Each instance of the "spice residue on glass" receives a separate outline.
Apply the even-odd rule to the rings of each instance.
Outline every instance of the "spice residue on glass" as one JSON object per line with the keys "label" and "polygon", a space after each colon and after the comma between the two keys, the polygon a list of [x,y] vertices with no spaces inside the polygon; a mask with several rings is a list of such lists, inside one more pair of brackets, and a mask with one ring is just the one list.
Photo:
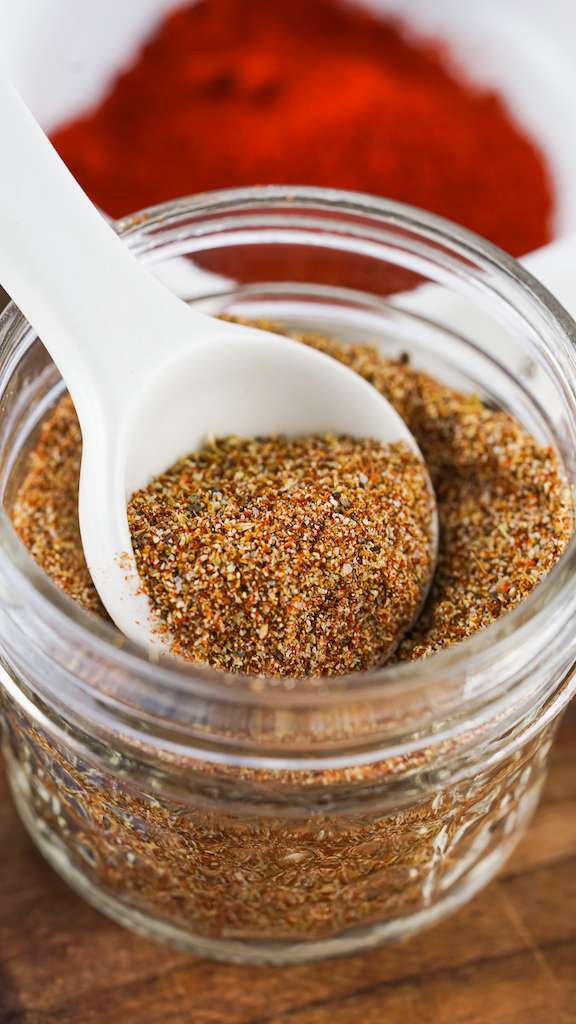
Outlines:
{"label": "spice residue on glass", "polygon": [[420,459],[403,444],[385,445],[370,440],[328,435],[290,440],[280,437],[218,439],[182,460],[130,499],[128,517],[139,575],[154,612],[169,633],[173,653],[232,672],[293,677],[341,674],[383,665],[419,612],[434,568],[433,502],[427,473]]}
{"label": "spice residue on glass", "polygon": [[517,256],[549,242],[553,209],[552,185],[543,155],[515,122],[499,95],[467,80],[460,60],[456,68],[442,42],[423,42],[403,27],[357,4],[328,0],[204,0],[171,13],[98,106],[54,134],[55,145],[91,198],[111,215],[119,216],[174,197],[212,189],[271,182],[345,188],[401,200],[440,214],[469,227]]}
{"label": "spice residue on glass", "polygon": [[[425,657],[474,635],[527,596],[561,556],[573,529],[571,501],[554,450],[540,446],[510,414],[485,407],[477,396],[459,393],[404,361],[387,359],[367,344],[345,345],[336,340],[298,333],[297,338],[344,362],[374,385],[394,405],[420,446],[435,490],[440,529],[439,557],[430,595],[418,619],[390,659],[400,662]],[[83,558],[77,515],[81,438],[71,400],[65,396],[43,424],[13,511],[14,526],[35,558],[61,588],[90,610],[104,614]],[[193,492],[184,527],[204,543],[220,565],[214,614],[221,614],[239,581],[233,571],[226,597],[225,563],[210,527],[223,525],[218,498],[211,497],[207,508],[192,475],[189,482]],[[205,454],[204,479],[219,477],[216,489],[223,492],[224,457],[234,442],[224,441]],[[258,507],[263,517],[282,510],[282,494],[245,495],[249,508]],[[342,504],[333,492],[354,501],[344,482],[332,487],[325,507],[331,517]],[[241,514],[233,516],[234,552],[250,546],[250,538],[242,539]],[[346,655],[347,637],[344,632],[337,636],[336,650],[326,654],[335,661]],[[350,561],[346,546],[336,548],[345,582]],[[255,637],[250,658],[262,656],[257,642],[276,639],[274,634]],[[305,673],[314,663],[305,653],[292,655]],[[363,571],[377,571],[379,552],[373,552]],[[209,583],[200,566],[190,585]],[[341,610],[324,609],[323,613],[334,626]],[[223,635],[235,637],[234,620],[223,624]],[[350,552],[361,539],[350,523]],[[375,535],[374,508],[370,510],[367,535]],[[417,476],[405,484],[422,497]],[[208,589],[202,596],[204,616],[210,613]],[[343,588],[353,600],[356,576]],[[251,625],[262,630],[267,623],[255,614]],[[175,588],[179,585],[180,570],[171,577]],[[233,653],[227,652],[227,667],[233,667]],[[208,643],[208,633],[193,642]],[[284,522],[284,543],[291,544]],[[141,506],[140,496],[132,509]]]}

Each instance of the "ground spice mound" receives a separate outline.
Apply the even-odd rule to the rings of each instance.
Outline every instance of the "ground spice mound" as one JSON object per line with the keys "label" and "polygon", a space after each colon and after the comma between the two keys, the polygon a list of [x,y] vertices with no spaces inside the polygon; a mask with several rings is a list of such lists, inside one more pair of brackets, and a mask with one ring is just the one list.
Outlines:
{"label": "ground spice mound", "polygon": [[440,529],[440,543],[437,567],[429,598],[416,624],[397,651],[394,659],[401,661],[427,656],[474,635],[524,599],[550,570],[565,549],[574,529],[573,502],[553,449],[542,446],[508,413],[485,406],[477,395],[458,392],[400,360],[385,360],[375,348],[365,345],[343,345],[333,338],[293,335],[343,362],[375,386],[394,406],[415,437],[424,456],[436,496]]}
{"label": "ground spice mound", "polygon": [[[412,431],[423,453],[435,489],[440,527],[439,563],[425,608],[392,659],[402,661],[427,656],[475,634],[527,596],[559,559],[573,530],[572,501],[553,450],[539,445],[511,415],[485,407],[478,397],[457,392],[400,359],[386,359],[374,348],[363,344],[349,345],[318,336],[295,334],[296,338],[326,352],[354,369],[389,399]],[[53,581],[91,611],[101,610],[83,559],[77,520],[77,500],[81,439],[72,403],[65,396],[44,423],[14,506],[13,522],[21,538]],[[268,329],[280,330],[276,325],[265,324]]]}
{"label": "ground spice mound", "polygon": [[404,444],[386,446],[371,440],[329,435],[291,439],[280,437],[218,439],[182,460],[130,499],[128,517],[139,575],[153,609],[171,636],[173,653],[231,672],[291,677],[340,674],[382,665],[419,613],[433,569],[432,501],[427,472],[418,457]]}
{"label": "ground spice mound", "polygon": [[[155,203],[216,188],[271,183],[345,188],[401,200],[443,215],[474,230],[517,256],[539,247],[550,240],[554,202],[552,183],[544,157],[510,114],[502,97],[468,79],[460,59],[452,60],[443,41],[423,41],[401,25],[370,10],[370,4],[338,0],[203,0],[171,11],[97,106],[54,133],[54,144],[93,200],[111,215],[120,216]],[[404,5],[409,22],[411,4]]]}

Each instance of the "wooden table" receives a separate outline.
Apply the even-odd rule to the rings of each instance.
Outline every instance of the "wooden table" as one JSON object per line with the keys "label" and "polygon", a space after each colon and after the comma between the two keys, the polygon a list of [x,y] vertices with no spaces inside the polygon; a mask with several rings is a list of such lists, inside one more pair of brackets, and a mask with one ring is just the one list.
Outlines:
{"label": "wooden table", "polygon": [[576,704],[566,716],[556,745],[544,801],[527,837],[499,879],[467,907],[435,929],[408,943],[343,960],[281,969],[236,967],[211,963],[165,949],[125,932],[85,905],[46,866],[22,830],[0,776],[0,1024],[248,1024],[562,1024],[576,1021]]}

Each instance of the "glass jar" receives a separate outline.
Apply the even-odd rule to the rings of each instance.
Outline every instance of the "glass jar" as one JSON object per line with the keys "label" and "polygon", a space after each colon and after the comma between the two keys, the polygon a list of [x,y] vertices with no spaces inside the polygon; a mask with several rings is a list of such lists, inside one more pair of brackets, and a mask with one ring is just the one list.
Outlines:
{"label": "glass jar", "polygon": [[[10,511],[38,425],[64,389],[58,374],[31,328],[12,305],[0,319],[0,641],[4,748],[10,784],[22,819],[40,850],[60,874],[95,906],[133,929],[208,956],[239,961],[288,963],[359,950],[418,931],[463,903],[490,880],[521,836],[538,800],[557,718],[574,690],[576,589],[573,585],[574,544],[526,601],[474,638],[430,658],[351,677],[283,682],[231,678],[168,660],[152,664],[108,625],[83,612],[53,586],[24,550],[10,524]],[[514,414],[545,443],[554,445],[571,486],[576,478],[575,326],[561,308],[518,264],[479,239],[433,216],[369,197],[323,190],[264,188],[215,193],[175,202],[118,222],[118,230],[133,252],[185,299],[208,311],[276,321],[349,340],[369,340],[389,356],[407,351],[415,365]]]}

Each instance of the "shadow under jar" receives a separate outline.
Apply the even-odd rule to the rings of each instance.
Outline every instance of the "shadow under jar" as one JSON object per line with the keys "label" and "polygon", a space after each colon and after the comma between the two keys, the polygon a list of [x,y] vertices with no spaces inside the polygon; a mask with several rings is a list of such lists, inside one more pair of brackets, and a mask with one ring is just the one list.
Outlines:
{"label": "shadow under jar", "polygon": [[[10,783],[22,819],[44,856],[71,885],[106,914],[139,931],[211,957],[248,962],[289,963],[356,951],[418,931],[465,902],[494,875],[521,835],[536,805],[558,716],[574,690],[576,594],[573,544],[527,600],[474,638],[429,658],[347,678],[287,682],[229,677],[174,661],[150,664],[108,625],[84,612],[54,587],[31,559],[12,530],[10,512],[40,423],[63,392],[62,382],[41,344],[14,306],[0,320],[0,647],[4,750]],[[439,219],[400,205],[340,192],[273,187],[209,194],[169,204],[119,222],[118,229],[128,245],[183,298],[211,312],[280,322],[284,327],[377,344],[387,357],[407,353],[414,365],[515,415],[538,440],[555,448],[570,487],[576,478],[576,365],[572,349],[576,328],[556,302],[514,262],[479,239]]]}

